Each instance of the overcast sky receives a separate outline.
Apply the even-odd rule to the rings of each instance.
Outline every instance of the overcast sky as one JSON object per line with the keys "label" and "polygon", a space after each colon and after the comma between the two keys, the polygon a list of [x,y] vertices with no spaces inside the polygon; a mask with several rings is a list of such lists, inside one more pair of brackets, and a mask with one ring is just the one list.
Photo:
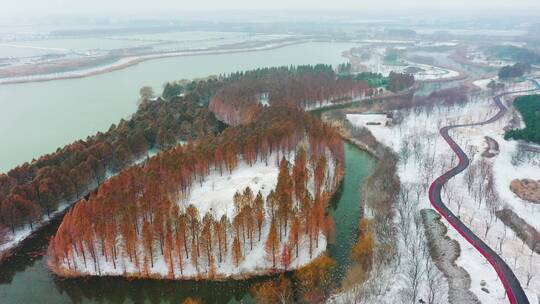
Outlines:
{"label": "overcast sky", "polygon": [[50,14],[59,15],[92,15],[96,14],[141,15],[161,13],[180,13],[184,11],[201,10],[247,10],[289,10],[308,9],[312,10],[325,9],[364,11],[380,11],[384,9],[404,9],[411,10],[417,8],[444,11],[449,9],[458,10],[469,9],[478,11],[482,8],[509,10],[519,10],[531,13],[540,13],[540,0],[141,0],[0,0],[0,16],[16,16],[25,17]]}

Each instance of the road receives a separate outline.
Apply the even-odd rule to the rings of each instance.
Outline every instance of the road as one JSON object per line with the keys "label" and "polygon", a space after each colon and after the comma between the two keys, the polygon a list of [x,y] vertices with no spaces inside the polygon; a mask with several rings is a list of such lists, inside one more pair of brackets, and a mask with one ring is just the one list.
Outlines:
{"label": "road", "polygon": [[511,269],[501,257],[467,227],[443,202],[441,196],[441,190],[444,184],[454,177],[462,172],[469,166],[470,160],[458,144],[452,138],[449,134],[450,130],[458,128],[484,125],[492,123],[503,117],[508,110],[503,103],[501,98],[506,95],[528,92],[532,92],[540,89],[540,85],[535,79],[530,80],[536,85],[536,89],[511,92],[507,92],[497,95],[493,99],[499,110],[494,116],[485,121],[476,123],[446,126],[440,129],[440,134],[454,152],[458,157],[459,161],[458,165],[437,178],[431,185],[429,189],[429,198],[432,205],[450,224],[453,228],[486,258],[496,271],[505,288],[508,299],[511,304],[528,304],[529,302],[525,293],[522,288],[520,283]]}

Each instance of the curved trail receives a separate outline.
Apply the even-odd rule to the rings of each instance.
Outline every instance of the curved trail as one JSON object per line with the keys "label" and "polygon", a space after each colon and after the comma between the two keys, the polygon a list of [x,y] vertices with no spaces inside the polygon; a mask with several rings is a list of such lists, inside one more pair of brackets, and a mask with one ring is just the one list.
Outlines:
{"label": "curved trail", "polygon": [[508,110],[502,102],[501,97],[512,94],[528,92],[532,92],[540,89],[540,85],[535,79],[530,80],[535,84],[536,89],[525,90],[512,92],[507,92],[497,95],[493,99],[499,110],[494,116],[485,121],[476,123],[455,125],[446,126],[440,129],[440,134],[458,157],[459,161],[458,165],[437,178],[431,185],[429,189],[429,198],[432,205],[471,245],[487,259],[496,271],[505,288],[508,299],[511,304],[528,304],[529,302],[518,280],[511,269],[499,255],[469,229],[443,202],[441,196],[441,189],[446,182],[463,171],[469,166],[470,160],[461,148],[452,138],[449,134],[450,130],[463,127],[479,126],[488,124],[496,121],[502,117]]}

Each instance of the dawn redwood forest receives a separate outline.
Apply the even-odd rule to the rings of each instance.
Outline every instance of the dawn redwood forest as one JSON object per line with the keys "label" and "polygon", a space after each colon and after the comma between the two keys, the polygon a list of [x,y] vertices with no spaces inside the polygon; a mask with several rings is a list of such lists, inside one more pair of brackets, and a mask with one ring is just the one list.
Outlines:
{"label": "dawn redwood forest", "polygon": [[[2,223],[13,231],[38,221],[42,215],[48,216],[57,209],[59,203],[80,200],[65,216],[49,247],[49,265],[53,271],[63,276],[96,275],[105,274],[138,277],[160,277],[172,279],[193,278],[213,279],[233,275],[240,277],[298,268],[319,256],[333,236],[333,222],[326,211],[343,175],[343,144],[336,130],[305,112],[304,108],[341,103],[365,95],[368,85],[351,77],[338,77],[329,65],[261,69],[194,81],[190,83],[167,83],[164,87],[163,98],[143,100],[132,119],[122,121],[107,131],[77,142],[2,175]],[[249,188],[240,189],[231,197],[221,198],[235,211],[230,218],[225,213],[218,217],[214,212],[200,212],[196,201],[189,201],[191,189],[213,174],[227,175],[244,166],[253,166],[258,163],[277,168],[275,188],[264,194]],[[228,128],[213,115],[233,126]],[[150,158],[150,151],[161,151]],[[268,103],[259,99],[267,97]]]}
{"label": "dawn redwood forest", "polygon": [[320,65],[308,66],[273,68],[264,69],[231,75],[234,82],[218,90],[210,101],[209,108],[219,119],[230,125],[237,125],[253,120],[261,109],[266,105],[288,104],[305,109],[314,108],[325,105],[347,102],[366,94],[369,88],[366,82],[354,80],[352,76],[337,77],[336,73],[330,65]]}
{"label": "dawn redwood forest", "polygon": [[[276,106],[263,111],[255,123],[228,129],[220,136],[200,139],[192,143],[160,153],[142,165],[132,167],[106,182],[88,200],[78,204],[68,213],[49,247],[52,269],[59,273],[78,274],[78,267],[83,272],[100,274],[103,261],[110,262],[114,269],[120,268],[118,273],[146,277],[153,276],[155,259],[163,259],[167,265],[167,278],[198,277],[214,278],[219,272],[220,263],[230,263],[237,267],[249,256],[255,243],[263,242],[270,268],[287,270],[290,262],[299,256],[299,242],[307,244],[310,258],[315,247],[321,246],[319,239],[331,237],[333,225],[325,210],[340,179],[343,153],[339,136],[332,130],[298,109]],[[215,218],[212,213],[199,214],[195,201],[184,208],[178,206],[177,201],[189,192],[192,184],[200,182],[213,170],[223,174],[234,171],[241,161],[250,166],[257,162],[279,162],[279,173],[276,187],[266,198],[248,188],[235,194],[234,199],[234,218]],[[335,168],[328,170],[327,154],[336,160]],[[307,149],[294,150],[306,137]],[[285,156],[295,152],[294,164],[289,164]]]}
{"label": "dawn redwood forest", "polygon": [[31,226],[44,215],[48,216],[57,209],[60,204],[76,201],[105,180],[110,175],[120,171],[136,161],[145,158],[152,149],[163,149],[176,145],[178,141],[187,140],[195,137],[219,133],[224,127],[206,108],[199,105],[197,97],[190,95],[176,97],[169,101],[159,100],[143,102],[133,117],[129,121],[123,120],[116,125],[112,125],[107,132],[97,134],[84,140],[80,140],[58,150],[54,153],[42,156],[30,163],[26,163],[0,175],[0,221],[13,232],[25,225]]}
{"label": "dawn redwood forest", "polygon": [[324,303],[329,304],[527,304],[540,303],[540,5],[535,0],[439,0],[382,0],[377,2],[304,0],[262,2],[242,0],[92,1],[70,0],[68,5],[52,5],[51,1],[22,0],[0,5],[0,190],[0,303],[109,304],[113,303],[254,304]]}
{"label": "dawn redwood forest", "polygon": [[[250,92],[270,92],[274,86],[273,94],[284,94],[275,97],[270,93],[272,103],[281,104],[291,104],[298,107],[321,103],[325,101],[337,102],[363,92],[361,89],[366,87],[365,83],[349,80],[336,80],[324,86],[324,90],[314,95],[310,89],[328,79],[336,79],[332,67],[321,65],[284,68],[274,68],[235,73],[226,76],[195,81],[186,85],[177,83],[167,83],[164,88],[164,99],[144,100],[131,119],[121,121],[116,125],[112,125],[108,131],[75,142],[52,153],[17,167],[0,176],[0,219],[2,224],[14,232],[18,228],[27,225],[31,226],[44,215],[48,216],[57,209],[60,203],[76,201],[105,180],[107,176],[120,171],[138,160],[143,160],[151,150],[161,150],[175,146],[178,142],[218,133],[226,127],[208,109],[206,105],[210,102],[210,109],[218,116],[225,115],[239,120],[238,116],[253,117],[262,108],[255,103],[241,111],[235,110],[239,105],[250,102]],[[275,88],[284,75],[296,81],[287,82],[286,90],[281,91]],[[225,101],[228,94],[232,95],[229,101]],[[228,122],[227,117],[222,120]]]}

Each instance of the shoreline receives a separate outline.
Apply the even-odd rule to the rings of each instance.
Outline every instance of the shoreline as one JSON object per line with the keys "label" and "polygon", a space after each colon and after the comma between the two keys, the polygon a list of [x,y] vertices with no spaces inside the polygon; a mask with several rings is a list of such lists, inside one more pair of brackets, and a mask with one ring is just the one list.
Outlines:
{"label": "shoreline", "polygon": [[[188,51],[150,54],[138,56],[132,56],[122,57],[116,62],[102,67],[98,66],[87,69],[56,73],[51,73],[39,75],[17,76],[10,78],[0,78],[0,85],[19,84],[27,83],[44,82],[58,80],[77,79],[84,78],[107,73],[125,69],[129,67],[137,65],[146,61],[168,58],[197,56],[216,55],[234,54],[256,52],[272,50],[312,42],[324,42],[324,39],[300,39],[295,41],[276,44],[269,44],[257,47],[236,49]],[[19,79],[27,77],[31,79]]]}
{"label": "shoreline", "polygon": [[[298,265],[296,267],[282,268],[279,266],[275,268],[256,268],[252,270],[244,272],[229,274],[221,274],[217,273],[212,277],[208,276],[208,270],[199,272],[195,275],[182,275],[169,278],[159,273],[149,273],[145,275],[141,272],[126,272],[114,274],[109,273],[99,274],[94,274],[77,271],[77,269],[68,269],[61,267],[53,267],[47,260],[47,267],[49,271],[59,278],[63,279],[120,278],[128,280],[157,280],[175,282],[193,281],[200,282],[214,282],[237,281],[242,281],[267,277],[275,277],[284,274],[288,274],[309,266],[315,261],[325,256],[332,258],[328,246],[335,243],[335,239],[329,238],[325,238],[325,248],[318,254],[313,256],[307,263]],[[342,187],[345,176],[345,162],[336,167],[334,173],[339,180],[331,193],[331,197],[327,208],[331,208],[332,202],[341,196]],[[332,216],[333,221],[337,220]],[[46,251],[43,256],[47,255]]]}
{"label": "shoreline", "polygon": [[[98,185],[86,191],[81,197],[71,201],[65,202],[58,206],[60,207],[49,216],[44,218],[40,221],[35,223],[33,228],[26,234],[21,235],[19,239],[13,239],[5,243],[0,245],[0,247],[5,246],[5,248],[0,248],[0,268],[4,263],[8,263],[12,256],[16,255],[17,251],[25,247],[27,241],[32,239],[43,232],[58,220],[62,220],[64,215],[74,206],[83,199],[85,199],[92,193],[98,189],[99,185]],[[134,166],[146,161],[146,158],[141,158],[128,165],[128,167]],[[113,177],[118,174],[113,174],[107,177],[107,180]],[[58,221],[58,225],[62,224]],[[22,231],[18,231],[15,233],[19,233]],[[151,153],[149,150],[148,155]]]}
{"label": "shoreline", "polygon": [[14,259],[20,255],[28,254],[28,252],[25,252],[24,248],[28,246],[32,246],[31,242],[32,242],[36,239],[47,238],[47,230],[55,226],[59,226],[62,220],[64,215],[76,204],[76,202],[72,204],[67,204],[64,209],[60,210],[53,214],[47,219],[41,222],[35,226],[29,234],[5,249],[0,253],[0,268],[9,263],[11,259]]}
{"label": "shoreline", "polygon": [[[456,69],[443,66],[444,65],[427,64],[414,61],[408,58],[405,60],[412,65],[423,65],[431,67],[437,69],[448,71],[448,73],[455,72],[459,75],[449,77],[443,76],[437,78],[425,79],[416,79],[417,75],[411,74],[415,77],[415,81],[419,83],[436,83],[443,82],[461,80],[466,80],[469,76],[468,74],[461,70]],[[343,52],[342,56],[350,61],[354,69],[355,65],[357,68],[364,69],[368,71],[372,71],[369,67],[362,63],[362,61],[356,56],[351,53],[351,50],[347,50]]]}
{"label": "shoreline", "polygon": [[[454,71],[458,73],[458,75],[450,77],[443,77],[439,78],[431,79],[418,80],[419,83],[432,83],[449,82],[454,81],[465,80],[469,78],[471,76],[461,69],[452,68],[442,65],[431,65],[427,64],[425,65],[431,66],[444,70],[450,71]],[[407,58],[407,62],[408,61],[415,64],[425,64],[418,62],[414,61],[409,58]],[[450,56],[448,58],[452,59]]]}
{"label": "shoreline", "polygon": [[248,272],[228,275],[217,274],[212,278],[210,278],[203,272],[195,276],[183,276],[171,278],[168,278],[159,274],[150,274],[147,276],[140,274],[129,272],[118,274],[109,274],[97,275],[74,271],[75,270],[65,270],[61,271],[57,269],[53,269],[47,264],[48,270],[52,272],[55,276],[61,279],[70,279],[111,278],[120,278],[128,280],[152,280],[176,282],[192,281],[199,282],[215,282],[238,281],[242,281],[267,277],[275,277],[284,274],[292,273],[299,269],[300,269],[309,265],[314,261],[324,256],[330,256],[327,249],[319,254],[321,255],[314,256],[312,260],[308,263],[296,268],[280,269],[281,268],[269,269],[257,269]]}

